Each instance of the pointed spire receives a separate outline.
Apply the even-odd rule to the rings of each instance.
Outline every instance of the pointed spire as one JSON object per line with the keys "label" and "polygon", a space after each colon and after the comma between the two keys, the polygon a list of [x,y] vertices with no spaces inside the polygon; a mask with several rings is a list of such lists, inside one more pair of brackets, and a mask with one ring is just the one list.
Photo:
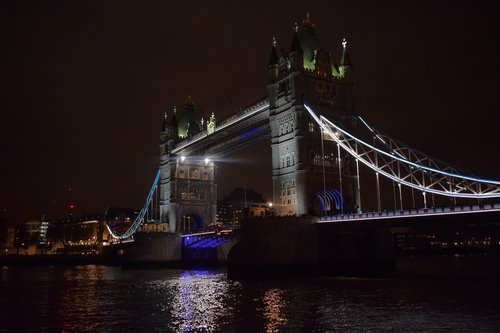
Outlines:
{"label": "pointed spire", "polygon": [[276,39],[277,38],[273,37],[273,40],[272,44],[273,44],[269,60],[268,66],[273,65],[277,65],[278,63],[278,57],[276,49]]}
{"label": "pointed spire", "polygon": [[342,44],[343,48],[343,51],[340,65],[343,66],[348,66],[352,67],[352,64],[347,51],[347,42],[346,38],[343,38]]}
{"label": "pointed spire", "polygon": [[301,49],[300,41],[298,35],[298,25],[296,22],[294,25],[294,33],[291,47],[290,52],[302,52],[302,47]]}
{"label": "pointed spire", "polygon": [[161,131],[165,131],[165,130],[167,126],[167,114],[165,111],[164,115],[164,119],[161,127]]}
{"label": "pointed spire", "polygon": [[[177,126],[176,111],[176,107],[174,104],[173,108],[172,117],[170,119],[169,125],[172,126]],[[165,120],[166,122],[166,117]]]}

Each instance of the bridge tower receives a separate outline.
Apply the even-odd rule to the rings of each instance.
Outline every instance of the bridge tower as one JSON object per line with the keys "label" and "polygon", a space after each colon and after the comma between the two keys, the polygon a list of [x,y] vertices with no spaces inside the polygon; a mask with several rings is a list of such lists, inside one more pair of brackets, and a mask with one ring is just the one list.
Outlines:
{"label": "bridge tower", "polygon": [[[326,115],[347,127],[354,126],[353,109],[353,96],[352,67],[347,51],[347,46],[344,39],[342,58],[339,66],[334,65],[330,54],[322,46],[316,34],[315,27],[308,14],[300,29],[295,23],[290,51],[286,53],[283,49],[278,53],[274,39],[268,66],[269,72],[268,88],[271,132],[273,193],[274,208],[277,215],[324,214],[326,209],[318,196],[333,188],[344,198],[345,205],[337,210],[353,211],[359,207],[359,194],[356,188],[357,182],[355,164],[345,153],[340,152],[340,163],[338,157],[339,151],[334,142],[322,133],[303,106],[304,99],[322,114]],[[330,206],[329,214],[335,209]]]}
{"label": "bridge tower", "polygon": [[[175,106],[170,118],[166,114],[160,133],[160,180],[159,184],[160,190],[160,222],[168,223],[170,232],[192,232],[216,221],[216,209],[217,195],[216,172],[214,162],[201,156],[184,156],[171,153],[175,146],[180,140],[188,138],[200,131],[203,122],[201,116],[199,123],[196,119],[197,115],[190,97],[188,97],[181,116],[178,121]],[[215,119],[211,119],[206,126],[214,126]]]}

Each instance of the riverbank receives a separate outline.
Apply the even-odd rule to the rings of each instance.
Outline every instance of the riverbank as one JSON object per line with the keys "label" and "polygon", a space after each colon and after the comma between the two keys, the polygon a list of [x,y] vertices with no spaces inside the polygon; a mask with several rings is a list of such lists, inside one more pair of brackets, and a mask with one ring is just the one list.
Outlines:
{"label": "riverbank", "polygon": [[97,265],[118,266],[122,263],[119,257],[107,257],[96,255],[4,255],[0,257],[0,266],[65,266],[88,265]]}

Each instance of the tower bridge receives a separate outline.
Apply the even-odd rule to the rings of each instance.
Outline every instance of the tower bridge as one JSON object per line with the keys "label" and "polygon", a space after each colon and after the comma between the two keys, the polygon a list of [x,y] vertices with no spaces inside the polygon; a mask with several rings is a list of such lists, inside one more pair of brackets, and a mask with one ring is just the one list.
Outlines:
{"label": "tower bridge", "polygon": [[[319,222],[363,219],[362,190],[360,180],[360,168],[365,167],[376,180],[377,214],[382,213],[381,196],[381,182],[388,182],[393,188],[394,209],[401,216],[412,215],[412,210],[428,213],[428,208],[435,206],[434,196],[479,200],[497,200],[500,196],[500,182],[466,174],[460,170],[403,144],[378,130],[357,114],[353,97],[354,70],[348,53],[347,41],[343,39],[340,56],[337,63],[330,53],[323,48],[316,34],[316,28],[308,16],[300,26],[295,25],[289,51],[278,50],[276,40],[273,41],[268,64],[268,96],[225,119],[217,121],[213,112],[206,123],[197,113],[189,97],[178,119],[177,109],[165,116],[160,133],[160,163],[159,170],[143,209],[128,231],[121,235],[109,230],[116,239],[130,238],[146,220],[168,224],[168,231],[175,233],[184,233],[188,230],[204,230],[216,220],[217,182],[222,180],[217,174],[216,166],[221,157],[264,140],[270,141],[272,156],[273,207],[276,216],[318,216]],[[403,200],[411,194],[411,200]]]}

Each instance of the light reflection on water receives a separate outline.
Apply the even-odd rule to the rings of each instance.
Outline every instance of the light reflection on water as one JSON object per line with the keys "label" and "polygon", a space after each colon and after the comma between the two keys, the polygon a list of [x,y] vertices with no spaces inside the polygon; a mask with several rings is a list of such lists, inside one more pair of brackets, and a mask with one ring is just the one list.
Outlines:
{"label": "light reflection on water", "polygon": [[266,318],[265,328],[266,332],[279,332],[280,330],[287,322],[286,314],[284,313],[284,309],[286,305],[286,302],[283,298],[284,290],[276,288],[271,288],[266,290],[262,299],[264,306],[262,310],[265,320]]}
{"label": "light reflection on water", "polygon": [[230,287],[239,285],[239,282],[232,282],[227,280],[224,273],[220,272],[197,270],[190,270],[182,272],[176,279],[160,280],[156,280],[148,282],[145,287],[147,293],[156,295],[159,301],[155,305],[157,312],[169,314],[164,318],[169,321],[169,328],[176,331],[189,332],[195,330],[199,330],[212,332],[220,330],[220,325],[224,323],[224,318],[231,317],[234,308],[230,305],[231,294],[228,292]]}
{"label": "light reflection on water", "polygon": [[233,281],[226,279],[225,270],[122,270],[117,267],[93,266],[68,267],[3,267],[0,271],[0,332],[21,331],[61,332],[102,331],[150,332],[256,332],[395,331],[436,331],[440,332],[495,331],[500,327],[500,290],[495,279],[421,280],[327,278],[307,278],[288,280]]}

